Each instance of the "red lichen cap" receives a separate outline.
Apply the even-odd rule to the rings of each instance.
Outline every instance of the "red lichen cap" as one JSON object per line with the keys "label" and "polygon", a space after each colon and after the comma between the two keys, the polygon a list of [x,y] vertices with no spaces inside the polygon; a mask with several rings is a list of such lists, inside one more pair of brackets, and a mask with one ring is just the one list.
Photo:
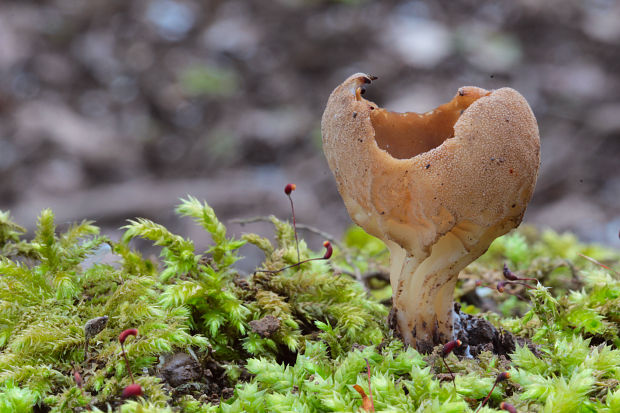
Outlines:
{"label": "red lichen cap", "polygon": [[119,342],[123,345],[128,336],[137,336],[138,334],[138,330],[134,328],[135,329],[127,329],[122,332],[119,336]]}
{"label": "red lichen cap", "polygon": [[143,393],[142,388],[139,384],[135,383],[132,383],[124,388],[122,393],[122,397],[124,398],[137,397],[142,395]]}

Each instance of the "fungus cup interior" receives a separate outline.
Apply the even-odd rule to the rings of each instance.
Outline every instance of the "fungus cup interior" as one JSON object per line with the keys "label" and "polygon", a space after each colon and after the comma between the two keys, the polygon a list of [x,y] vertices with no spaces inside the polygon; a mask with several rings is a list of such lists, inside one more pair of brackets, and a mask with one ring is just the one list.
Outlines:
{"label": "fungus cup interior", "polygon": [[461,115],[473,102],[482,97],[490,94],[492,92],[476,87],[462,87],[451,101],[423,114],[412,112],[401,113],[389,111],[382,108],[376,108],[370,112],[370,117],[375,133],[375,139],[379,147],[387,152],[393,157],[399,159],[409,159],[439,146],[446,140],[454,136],[454,126]]}

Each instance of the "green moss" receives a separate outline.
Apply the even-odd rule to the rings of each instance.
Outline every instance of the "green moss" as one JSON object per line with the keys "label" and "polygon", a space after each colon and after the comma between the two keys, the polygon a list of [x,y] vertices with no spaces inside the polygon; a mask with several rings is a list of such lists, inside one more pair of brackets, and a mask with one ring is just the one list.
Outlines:
{"label": "green moss", "polygon": [[[227,237],[226,229],[208,205],[190,197],[175,210],[180,216],[189,217],[209,233],[214,243],[205,251],[196,251],[194,243],[147,219],[130,220],[120,242],[109,241],[92,222],[84,221],[58,233],[51,210],[41,212],[33,240],[24,240],[24,231],[5,211],[0,214],[0,411],[32,411],[34,404],[61,412],[112,409],[125,412],[214,412],[357,411],[362,401],[353,384],[372,394],[376,411],[473,412],[493,386],[497,374],[508,369],[513,378],[496,386],[483,412],[497,411],[502,400],[515,405],[519,411],[579,412],[585,411],[619,412],[620,350],[620,284],[618,251],[579,243],[575,236],[525,228],[496,240],[483,257],[464,271],[456,293],[467,313],[480,313],[480,309],[466,302],[471,292],[483,292],[505,316],[487,313],[485,317],[533,343],[535,347],[519,346],[509,360],[484,352],[476,359],[446,357],[457,378],[452,382],[437,351],[424,357],[392,336],[385,322],[389,309],[378,301],[390,296],[390,286],[379,277],[363,285],[357,281],[369,273],[385,273],[389,259],[384,244],[355,227],[348,232],[330,260],[314,260],[280,271],[273,271],[298,263],[292,225],[271,216],[276,243],[252,233],[239,240]],[[177,394],[157,374],[160,357],[178,351],[193,353],[201,363],[221,368],[220,387],[230,387],[232,396],[217,403],[204,389]],[[520,276],[535,277],[541,282],[535,290],[515,289],[526,301],[493,290],[505,263]],[[144,388],[144,397],[129,401],[119,398],[123,388],[130,383],[117,337],[125,328],[138,328],[138,336],[128,339],[125,346],[137,382]],[[235,268],[239,248],[248,242],[266,254],[261,267],[244,279]],[[161,260],[148,260],[130,246],[132,238],[145,238],[161,248]],[[90,339],[86,355],[84,326],[88,320],[108,315],[107,327]],[[266,334],[253,326],[268,316],[278,320],[278,327]],[[301,260],[323,256],[300,241]],[[73,379],[74,368],[81,372],[84,382],[83,394]],[[111,255],[115,264],[104,264],[101,255]],[[585,255],[603,263],[603,267],[592,262]]]}

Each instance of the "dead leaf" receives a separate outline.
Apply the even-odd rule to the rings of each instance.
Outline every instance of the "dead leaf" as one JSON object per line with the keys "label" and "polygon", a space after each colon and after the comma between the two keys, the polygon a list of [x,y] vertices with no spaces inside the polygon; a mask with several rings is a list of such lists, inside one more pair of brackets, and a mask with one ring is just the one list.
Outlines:
{"label": "dead leaf", "polygon": [[357,385],[353,385],[353,388],[361,395],[362,399],[362,404],[361,408],[365,411],[369,412],[373,412],[375,411],[373,403],[369,397],[367,395],[362,387],[356,384]]}

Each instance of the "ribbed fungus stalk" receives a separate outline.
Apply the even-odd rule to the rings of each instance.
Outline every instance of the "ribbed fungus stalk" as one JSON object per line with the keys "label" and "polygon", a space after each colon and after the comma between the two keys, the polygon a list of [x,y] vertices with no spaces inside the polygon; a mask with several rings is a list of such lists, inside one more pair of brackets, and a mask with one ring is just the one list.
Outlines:
{"label": "ribbed fungus stalk", "polygon": [[518,226],[534,190],[539,164],[539,138],[536,120],[526,100],[514,89],[506,88],[490,91],[475,87],[461,87],[451,101],[425,114],[390,112],[361,97],[362,89],[375,78],[358,72],[332,91],[322,118],[323,147],[329,165],[351,218],[369,233],[385,241],[391,253],[390,276],[393,293],[393,308],[390,318],[391,325],[404,341],[424,352],[453,339],[453,291],[460,271],[484,252],[495,238]]}

